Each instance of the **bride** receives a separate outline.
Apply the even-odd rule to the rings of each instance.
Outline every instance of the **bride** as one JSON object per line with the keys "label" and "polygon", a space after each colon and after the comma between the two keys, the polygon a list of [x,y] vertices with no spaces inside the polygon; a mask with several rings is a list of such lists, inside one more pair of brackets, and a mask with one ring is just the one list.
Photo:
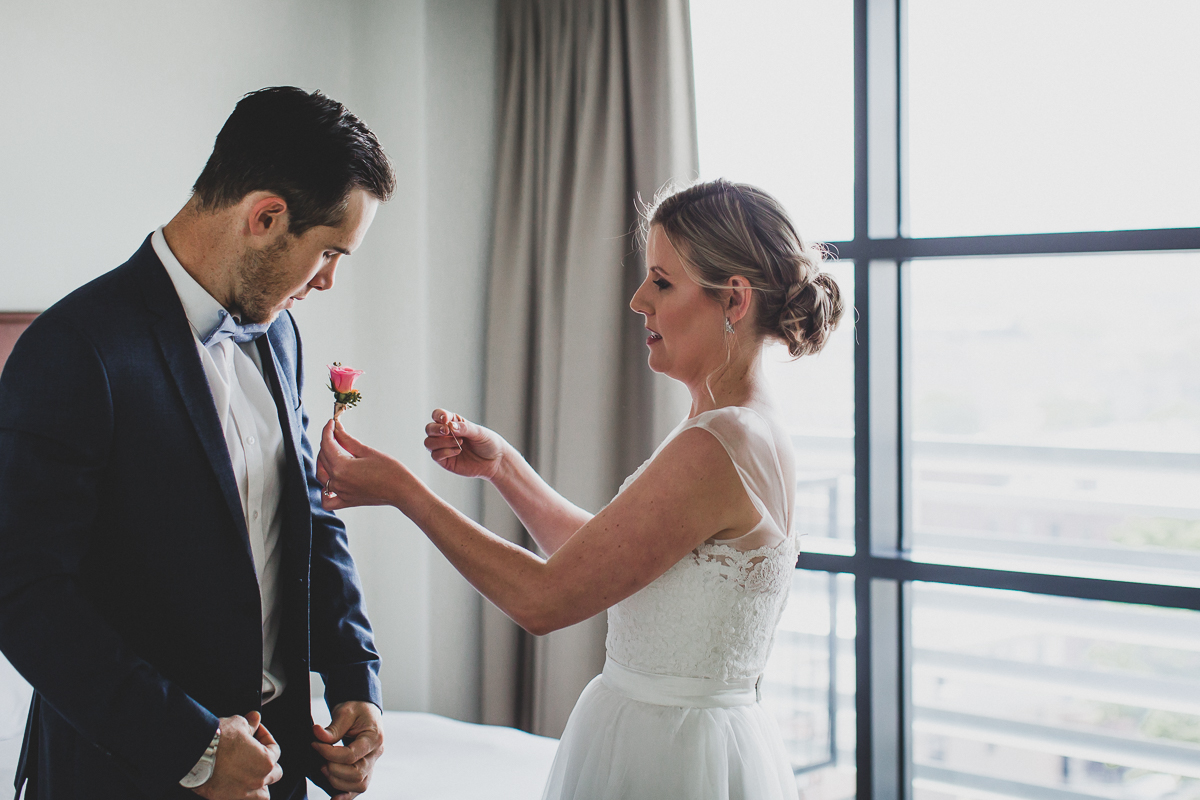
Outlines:
{"label": "bride", "polygon": [[685,383],[692,397],[690,414],[595,516],[557,494],[501,436],[448,411],[435,410],[424,441],[437,463],[457,474],[491,480],[545,554],[546,560],[480,527],[440,499],[401,463],[361,443],[332,421],[325,427],[318,464],[328,510],[370,504],[392,504],[415,522],[475,588],[529,632],[542,635],[608,610],[607,659],[602,673],[585,688],[568,720],[545,791],[544,798],[746,798],[796,798],[796,783],[775,722],[758,703],[758,685],[787,595],[798,549],[791,527],[794,491],[793,451],[765,392],[761,359],[766,340],[782,341],[795,358],[820,351],[844,310],[837,285],[820,269],[822,252],[801,240],[779,203],[753,186],[718,180],[691,186],[659,200],[645,215],[647,275],[629,305],[645,317],[650,368]]}

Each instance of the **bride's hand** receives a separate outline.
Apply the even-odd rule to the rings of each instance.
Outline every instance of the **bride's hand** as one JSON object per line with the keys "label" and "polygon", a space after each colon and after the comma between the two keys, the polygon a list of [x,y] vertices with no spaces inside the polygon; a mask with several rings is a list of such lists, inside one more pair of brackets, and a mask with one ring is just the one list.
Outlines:
{"label": "bride's hand", "polygon": [[327,511],[356,506],[389,504],[400,484],[406,469],[400,462],[384,453],[370,448],[347,433],[341,423],[330,420],[322,431],[321,448],[317,461],[316,476],[324,488],[322,505]]}
{"label": "bride's hand", "polygon": [[468,421],[461,416],[443,409],[434,409],[432,420],[425,428],[426,438],[424,444],[433,459],[444,468],[460,476],[493,479],[500,468],[506,443],[503,438],[489,429]]}

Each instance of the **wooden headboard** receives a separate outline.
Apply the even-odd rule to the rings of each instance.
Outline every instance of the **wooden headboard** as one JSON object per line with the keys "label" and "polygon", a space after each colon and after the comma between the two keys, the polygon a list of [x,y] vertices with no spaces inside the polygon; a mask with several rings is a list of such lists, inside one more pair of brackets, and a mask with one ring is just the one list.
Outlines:
{"label": "wooden headboard", "polygon": [[[0,654],[0,780],[7,780],[11,785],[11,777],[15,772],[31,691],[29,686],[4,657]],[[0,371],[20,335],[36,317],[36,313],[0,313]]]}
{"label": "wooden headboard", "polygon": [[37,313],[8,313],[0,312],[0,370],[2,370],[5,362],[20,335],[36,317]]}

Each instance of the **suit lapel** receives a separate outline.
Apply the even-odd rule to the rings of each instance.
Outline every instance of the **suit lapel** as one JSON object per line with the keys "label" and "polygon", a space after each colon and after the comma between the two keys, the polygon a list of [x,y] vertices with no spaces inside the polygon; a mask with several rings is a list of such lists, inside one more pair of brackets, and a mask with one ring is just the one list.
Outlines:
{"label": "suit lapel", "polygon": [[284,319],[257,340],[257,344],[264,375],[274,398],[285,445],[285,473],[281,503],[284,525],[281,537],[283,549],[283,572],[287,577],[285,587],[293,587],[292,578],[299,579],[304,589],[290,592],[291,601],[286,601],[293,612],[286,617],[302,627],[289,627],[290,635],[281,634],[281,647],[307,662],[308,654],[308,603],[307,584],[311,546],[311,513],[308,480],[302,456],[302,428],[296,386],[289,378],[296,373],[291,367],[294,362],[284,340],[280,335],[281,326],[291,323]]}
{"label": "suit lapel", "polygon": [[[282,343],[278,339],[276,331],[277,326],[273,325],[266,335],[256,341],[265,377],[272,392],[279,414],[279,420],[286,441],[290,442],[290,446],[286,454],[290,470],[294,471],[294,465],[300,465],[300,437],[302,433],[298,411],[299,399],[294,395],[295,390],[290,381],[283,380],[283,376],[288,374],[280,360],[279,353]],[[301,478],[304,470],[301,466]]]}
{"label": "suit lapel", "polygon": [[142,283],[149,308],[158,318],[153,324],[153,331],[188,415],[213,470],[248,557],[253,561],[246,523],[228,449],[216,410],[214,400],[201,364],[194,337],[174,285],[147,240],[138,255],[145,255],[145,278]]}

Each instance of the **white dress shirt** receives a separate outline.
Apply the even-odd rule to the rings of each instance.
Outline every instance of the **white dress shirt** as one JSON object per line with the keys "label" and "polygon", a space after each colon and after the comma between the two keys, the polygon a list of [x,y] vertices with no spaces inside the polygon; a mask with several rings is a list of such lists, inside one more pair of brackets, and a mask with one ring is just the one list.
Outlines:
{"label": "white dress shirt", "polygon": [[186,271],[171,251],[160,226],[152,235],[152,246],[172,280],[189,321],[225,437],[239,493],[248,533],[261,598],[263,657],[262,692],[264,703],[279,697],[287,683],[276,654],[280,620],[279,575],[282,556],[281,540],[282,518],[280,511],[285,462],[284,442],[276,405],[262,372],[261,358],[254,341],[239,345],[229,338],[205,348],[201,342],[219,325],[222,306]]}

